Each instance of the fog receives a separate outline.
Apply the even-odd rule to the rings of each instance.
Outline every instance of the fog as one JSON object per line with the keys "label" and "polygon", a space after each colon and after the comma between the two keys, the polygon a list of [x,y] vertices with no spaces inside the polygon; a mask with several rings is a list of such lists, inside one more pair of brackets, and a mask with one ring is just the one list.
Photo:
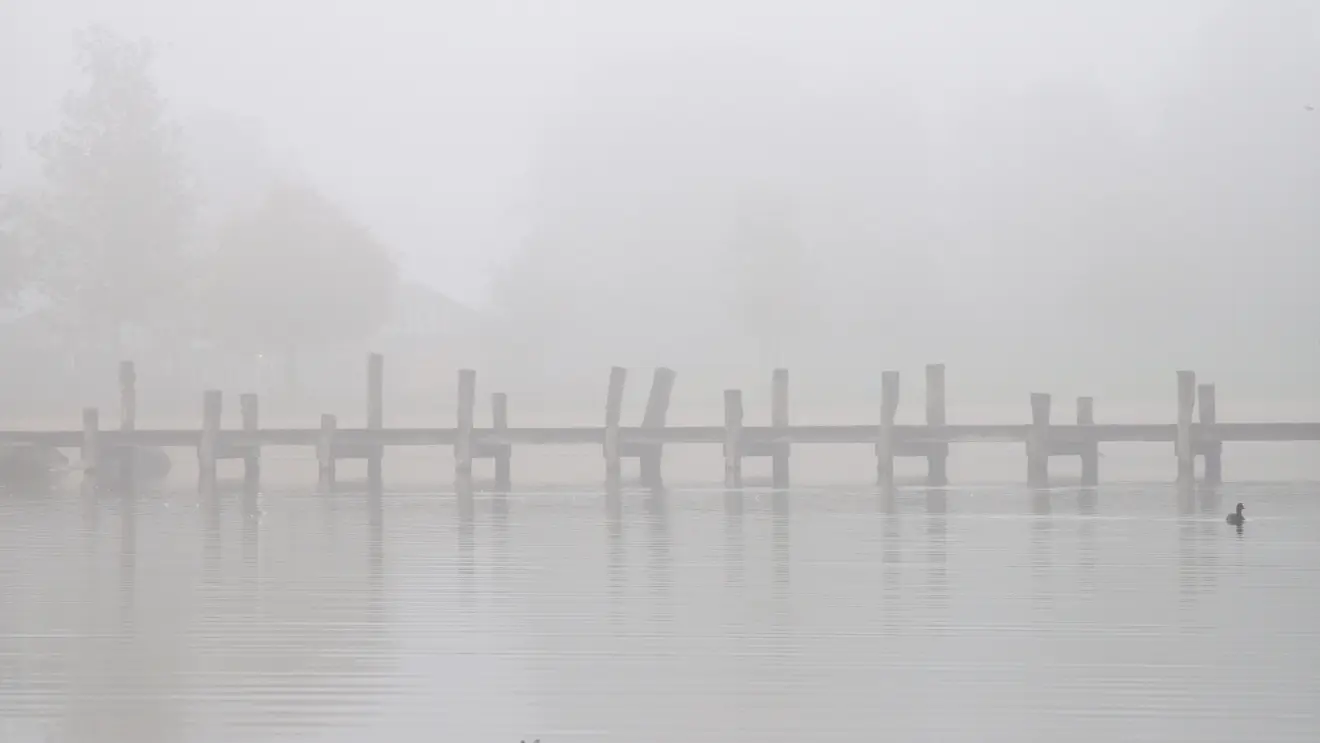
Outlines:
{"label": "fog", "polygon": [[[882,368],[918,372],[925,362],[949,363],[951,396],[1025,406],[1027,390],[1171,402],[1174,368],[1194,368],[1232,398],[1306,407],[1320,399],[1320,251],[1320,45],[1320,12],[1305,0],[1061,4],[1039,0],[881,4],[859,2],[477,3],[141,0],[0,0],[0,194],[22,194],[49,177],[29,142],[61,126],[63,97],[88,86],[77,64],[75,33],[100,24],[124,40],[150,39],[165,120],[176,123],[190,209],[168,238],[148,225],[123,243],[162,242],[154,255],[123,247],[110,264],[137,268],[109,276],[84,261],[79,285],[136,281],[176,253],[187,256],[170,292],[144,283],[134,310],[121,318],[85,302],[52,328],[23,320],[62,305],[40,271],[7,286],[5,397],[31,415],[74,415],[81,403],[113,400],[115,360],[136,357],[159,405],[191,410],[203,385],[301,395],[301,410],[360,398],[362,351],[385,350],[395,399],[451,400],[454,368],[478,367],[484,382],[545,405],[550,396],[599,406],[609,365],[677,368],[680,390],[714,402],[723,387],[763,385],[775,365],[795,369],[795,399],[874,410]],[[361,264],[349,269],[328,232],[231,231],[235,215],[282,215],[267,193],[305,189],[389,254],[391,279]],[[225,234],[247,247],[270,241],[255,261],[230,266],[240,288],[212,294],[191,284],[225,272],[194,260],[216,254]],[[17,238],[3,244],[14,256],[30,248]]]}

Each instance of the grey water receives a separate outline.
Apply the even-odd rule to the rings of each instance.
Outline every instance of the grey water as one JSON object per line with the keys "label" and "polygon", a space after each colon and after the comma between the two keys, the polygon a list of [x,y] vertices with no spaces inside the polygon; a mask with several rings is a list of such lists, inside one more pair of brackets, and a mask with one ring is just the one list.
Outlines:
{"label": "grey water", "polygon": [[[302,491],[120,494],[75,491],[0,495],[0,741],[591,741],[1056,741],[1315,741],[1320,735],[1320,485],[1256,484],[1207,489],[1142,484],[1035,492],[1007,486],[879,493],[867,487],[729,491],[697,487],[605,493],[599,487],[527,489],[508,495],[388,490],[383,493]],[[1237,501],[1246,502],[1248,522],[1240,533],[1223,518]]]}

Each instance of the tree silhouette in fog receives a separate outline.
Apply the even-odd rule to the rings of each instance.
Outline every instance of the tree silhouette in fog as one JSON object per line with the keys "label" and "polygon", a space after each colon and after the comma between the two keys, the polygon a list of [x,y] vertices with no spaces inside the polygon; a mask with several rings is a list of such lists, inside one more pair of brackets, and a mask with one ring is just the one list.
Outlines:
{"label": "tree silhouette in fog", "polygon": [[204,277],[199,288],[202,325],[212,338],[235,350],[251,353],[287,354],[291,384],[296,384],[296,357],[300,349],[362,339],[378,329],[388,314],[397,279],[396,266],[389,251],[334,203],[310,187],[285,185],[275,188],[256,208],[236,215],[218,230],[213,250],[203,259]]}
{"label": "tree silhouette in fog", "polygon": [[72,330],[81,331],[79,341],[85,343],[107,339],[116,346],[126,326],[153,328],[161,319],[173,319],[183,298],[193,206],[177,128],[168,116],[168,106],[151,76],[153,53],[150,42],[128,40],[103,27],[93,26],[76,36],[77,60],[88,85],[64,98],[60,127],[36,139],[32,146],[42,165],[41,182],[12,196],[8,254],[19,253],[37,258],[41,268],[41,289],[63,310]]}

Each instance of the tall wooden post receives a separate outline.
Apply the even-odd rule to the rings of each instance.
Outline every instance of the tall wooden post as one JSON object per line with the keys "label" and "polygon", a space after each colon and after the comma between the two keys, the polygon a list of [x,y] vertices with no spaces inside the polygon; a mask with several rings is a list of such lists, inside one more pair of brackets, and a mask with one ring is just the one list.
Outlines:
{"label": "tall wooden post", "polygon": [[[1204,461],[1204,481],[1208,484],[1216,485],[1222,483],[1222,455],[1223,443],[1215,436],[1203,434],[1200,438]],[[1217,420],[1215,384],[1198,384],[1197,390],[1199,423],[1212,429]]]}
{"label": "tall wooden post", "polygon": [[[1099,449],[1098,441],[1090,439],[1082,445],[1081,456],[1081,485],[1086,486],[1094,486],[1098,485]],[[1082,426],[1094,426],[1094,403],[1092,397],[1077,397],[1077,425]]]}
{"label": "tall wooden post", "polygon": [[257,393],[242,393],[239,399],[242,430],[254,440],[243,451],[245,486],[250,488],[260,482],[260,474],[261,445],[255,441],[259,429],[259,402]]}
{"label": "tall wooden post", "polygon": [[894,480],[894,424],[900,396],[900,377],[898,371],[883,371],[882,379],[881,423],[876,447],[877,463],[877,481],[881,487],[892,487]]}
{"label": "tall wooden post", "polygon": [[621,477],[620,427],[627,372],[623,367],[611,367],[608,385],[605,415],[605,425],[603,450],[606,463],[606,481],[617,485]]}
{"label": "tall wooden post", "polygon": [[98,468],[100,463],[99,420],[99,413],[95,407],[83,408],[82,419],[83,425],[81,449],[81,459],[84,475],[95,477],[98,473]]}
{"label": "tall wooden post", "polygon": [[[672,369],[661,367],[655,370],[641,427],[650,429],[663,428],[666,424],[669,405],[676,375]],[[642,452],[640,459],[640,473],[643,484],[648,487],[660,487],[663,482],[661,466],[663,447],[660,443]]]}
{"label": "tall wooden post", "polygon": [[1194,371],[1182,370],[1177,372],[1178,405],[1175,450],[1177,461],[1177,481],[1191,483],[1194,479],[1194,456],[1192,442],[1192,424],[1196,393],[1196,379]]}
{"label": "tall wooden post", "polygon": [[[945,366],[941,364],[928,364],[926,368],[926,423],[931,426],[946,426],[945,379]],[[947,466],[949,447],[947,443],[935,445],[928,456],[928,485],[939,487],[948,485]]]}
{"label": "tall wooden post", "polygon": [[[511,445],[504,442],[497,444],[494,452],[496,489],[507,492],[511,487]],[[491,397],[493,426],[495,433],[502,435],[507,435],[509,425],[508,418],[508,398],[506,393],[494,393]]]}
{"label": "tall wooden post", "polygon": [[741,463],[742,455],[741,446],[743,417],[742,394],[740,390],[724,390],[724,401],[725,436],[724,445],[725,469],[725,487],[741,487]]}
{"label": "tall wooden post", "polygon": [[207,489],[213,488],[215,482],[222,408],[222,393],[218,390],[206,390],[203,396],[203,422],[198,452],[199,462],[199,476],[202,486]]}
{"label": "tall wooden post", "polygon": [[475,371],[470,369],[459,370],[457,425],[454,453],[456,476],[460,478],[470,477],[472,473],[472,443],[474,420],[476,377]]}
{"label": "tall wooden post", "polygon": [[[368,355],[367,368],[367,430],[373,434],[380,432],[383,427],[383,356],[377,352]],[[379,483],[382,476],[383,447],[376,436],[372,436],[368,448],[367,466],[369,483]]]}
{"label": "tall wooden post", "polygon": [[1030,400],[1032,420],[1027,440],[1028,474],[1028,484],[1033,487],[1048,487],[1049,482],[1048,469],[1048,462],[1050,447],[1049,431],[1051,395],[1042,393],[1031,393]]}
{"label": "tall wooden post", "polygon": [[[775,369],[772,378],[772,401],[771,422],[777,437],[784,437],[788,436],[789,418],[789,374],[787,369]],[[791,444],[785,442],[774,443],[772,454],[772,487],[779,489],[790,487],[790,458]]]}
{"label": "tall wooden post", "polygon": [[[125,360],[119,363],[120,411],[120,432],[130,435],[136,428],[137,399],[136,394],[136,374],[134,362]],[[126,440],[131,437],[126,436],[124,440],[115,447],[118,458],[120,481],[126,488],[131,488],[134,482],[134,471],[136,460],[136,448]]]}
{"label": "tall wooden post", "polygon": [[319,481],[323,488],[333,486],[336,476],[335,441],[337,422],[336,416],[332,414],[322,414],[316,450],[317,454]]}

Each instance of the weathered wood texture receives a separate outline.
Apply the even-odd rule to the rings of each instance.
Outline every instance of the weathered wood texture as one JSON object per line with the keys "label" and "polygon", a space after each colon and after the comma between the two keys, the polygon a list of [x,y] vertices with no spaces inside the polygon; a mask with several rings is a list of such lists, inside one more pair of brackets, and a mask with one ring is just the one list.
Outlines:
{"label": "weathered wood texture", "polygon": [[508,485],[512,446],[579,444],[603,447],[607,478],[617,483],[622,457],[640,457],[642,481],[649,486],[660,485],[660,457],[666,444],[723,444],[726,482],[741,483],[744,456],[772,457],[775,487],[787,486],[790,448],[792,444],[857,444],[874,446],[879,483],[891,484],[895,457],[924,457],[932,485],[946,484],[950,443],[1020,442],[1026,445],[1029,483],[1047,486],[1050,456],[1081,456],[1083,485],[1096,484],[1101,442],[1157,442],[1174,444],[1179,478],[1194,478],[1194,456],[1204,457],[1206,481],[1221,482],[1223,442],[1320,441],[1320,422],[1217,422],[1214,385],[1197,385],[1193,371],[1177,372],[1177,421],[1170,424],[1095,424],[1093,398],[1078,398],[1076,424],[1053,425],[1050,420],[1050,395],[1032,393],[1030,424],[948,424],[945,412],[943,366],[934,364],[926,368],[926,424],[896,424],[900,400],[899,373],[883,372],[879,425],[791,425],[788,410],[788,371],[780,369],[773,372],[770,426],[745,426],[741,391],[726,390],[723,426],[667,426],[667,416],[676,374],[667,368],[656,369],[641,426],[622,426],[625,369],[611,369],[604,426],[510,428],[506,395],[492,394],[492,428],[476,428],[474,418],[476,379],[474,370],[459,371],[456,422],[453,428],[383,428],[383,358],[374,354],[368,359],[367,419],[365,428],[338,428],[336,416],[326,413],[317,429],[259,428],[257,396],[240,395],[241,428],[222,429],[222,394],[217,389],[204,392],[201,429],[143,429],[137,425],[136,372],[130,361],[120,365],[121,415],[119,429],[101,430],[96,408],[84,409],[81,431],[0,431],[0,444],[28,444],[81,449],[83,470],[95,474],[108,453],[139,447],[195,447],[202,481],[214,480],[217,460],[242,457],[250,477],[259,471],[260,449],[267,446],[314,446],[321,472],[333,481],[335,460],[366,457],[370,466],[388,446],[453,446],[456,475],[470,477],[474,458],[494,458],[497,484]]}

